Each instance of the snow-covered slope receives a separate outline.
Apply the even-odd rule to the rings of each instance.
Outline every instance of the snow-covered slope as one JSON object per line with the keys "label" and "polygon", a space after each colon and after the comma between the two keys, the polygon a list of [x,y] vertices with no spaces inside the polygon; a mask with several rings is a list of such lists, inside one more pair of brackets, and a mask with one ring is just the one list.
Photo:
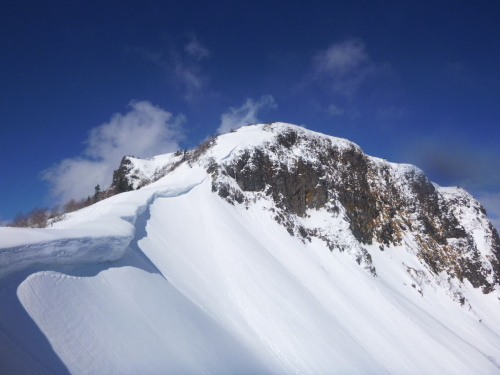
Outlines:
{"label": "snow-covered slope", "polygon": [[117,182],[136,188],[132,174],[153,183],[115,196],[71,214],[47,230],[0,228],[0,373],[60,373],[87,374],[242,373],[489,374],[500,373],[500,313],[498,283],[499,238],[478,203],[462,189],[433,186],[417,168],[367,156],[352,142],[315,133],[292,125],[277,123],[244,127],[202,145],[198,150],[162,156],[149,161],[128,158]]}

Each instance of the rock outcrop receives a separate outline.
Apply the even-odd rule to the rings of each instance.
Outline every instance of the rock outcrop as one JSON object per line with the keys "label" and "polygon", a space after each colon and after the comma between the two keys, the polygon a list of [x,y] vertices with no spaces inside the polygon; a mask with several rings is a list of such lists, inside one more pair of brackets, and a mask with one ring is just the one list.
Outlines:
{"label": "rock outcrop", "polygon": [[118,169],[114,171],[113,176],[111,187],[115,189],[119,192],[125,192],[133,190],[133,186],[130,180],[132,176],[131,172],[133,168],[133,164],[129,156],[124,156],[121,161]]}
{"label": "rock outcrop", "polygon": [[[289,232],[305,238],[316,236],[326,241],[331,249],[345,250],[348,245],[318,228],[305,228],[297,224],[296,218],[306,218],[309,210],[326,209],[333,215],[343,214],[351,232],[359,246],[355,252],[357,261],[375,274],[369,253],[364,249],[365,245],[378,244],[380,250],[393,246],[405,246],[408,250],[413,251],[436,277],[443,272],[453,278],[466,279],[476,288],[481,288],[484,293],[491,292],[500,280],[500,241],[496,230],[489,221],[482,205],[461,188],[442,188],[430,182],[422,171],[411,165],[389,163],[384,160],[368,156],[356,145],[350,142],[320,135],[294,126],[267,125],[267,130],[276,134],[273,140],[255,147],[249,147],[225,162],[210,167],[213,178],[213,190],[228,201],[240,203],[250,202],[251,196],[245,193],[261,193],[276,204],[276,219],[288,227]],[[491,251],[482,257],[477,243],[486,244]],[[476,223],[475,227],[468,226],[469,221]],[[478,226],[482,234],[476,234]]]}
{"label": "rock outcrop", "polygon": [[[349,141],[320,134],[289,124],[272,123],[257,125],[258,140],[231,149],[227,154],[217,156],[218,142],[234,134],[227,134],[206,142],[196,149],[144,160],[125,157],[113,177],[113,185],[123,192],[141,186],[138,181],[154,181],[184,163],[202,163],[212,178],[212,190],[231,204],[250,206],[258,201],[267,202],[267,208],[274,219],[285,227],[290,234],[308,242],[314,239],[323,241],[331,251],[345,252],[375,277],[376,270],[371,252],[392,250],[411,253],[423,264],[421,270],[402,264],[415,281],[415,286],[422,294],[422,284],[433,280],[438,284],[447,285],[454,299],[463,303],[460,291],[453,287],[454,280],[461,282],[467,280],[485,293],[493,291],[500,282],[500,240],[497,232],[490,222],[482,205],[462,188],[444,188],[432,183],[419,168],[406,164],[397,164],[366,155],[359,146]],[[328,219],[320,222],[311,218],[315,212],[323,212]]]}

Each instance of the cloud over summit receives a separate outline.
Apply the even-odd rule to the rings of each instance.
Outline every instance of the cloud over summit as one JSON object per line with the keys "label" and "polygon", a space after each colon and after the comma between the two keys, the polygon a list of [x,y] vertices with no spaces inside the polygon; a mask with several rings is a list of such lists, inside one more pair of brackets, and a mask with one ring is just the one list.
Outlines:
{"label": "cloud over summit", "polygon": [[181,125],[185,120],[183,115],[175,116],[159,107],[154,105],[147,101],[131,102],[129,106],[130,110],[125,114],[116,113],[109,122],[94,128],[90,131],[88,139],[85,141],[86,147],[81,155],[71,158],[65,159],[58,164],[42,172],[42,178],[50,183],[52,193],[62,204],[73,198],[81,198],[92,194],[94,188],[98,183],[102,187],[109,187],[113,170],[117,169],[122,157],[126,155],[133,155],[145,158],[174,151],[179,148],[178,142],[184,137]]}
{"label": "cloud over summit", "polygon": [[222,134],[245,125],[258,123],[259,121],[257,114],[263,110],[268,109],[276,108],[277,106],[272,95],[263,95],[259,100],[255,101],[249,97],[243,105],[238,108],[231,107],[228,111],[221,115],[221,123],[217,130],[217,134]]}

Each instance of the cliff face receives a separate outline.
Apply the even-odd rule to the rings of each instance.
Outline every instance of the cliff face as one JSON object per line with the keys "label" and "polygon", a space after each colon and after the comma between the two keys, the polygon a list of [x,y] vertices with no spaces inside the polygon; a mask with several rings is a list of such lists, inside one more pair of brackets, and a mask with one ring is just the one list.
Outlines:
{"label": "cliff face", "polygon": [[[128,157],[124,158],[113,179],[114,186],[122,191],[132,190],[157,180],[183,164],[202,163],[212,179],[212,191],[232,204],[248,206],[259,202],[290,234],[308,242],[315,240],[323,241],[330,250],[344,252],[375,277],[377,273],[372,257],[373,252],[395,251],[408,253],[417,258],[421,265],[421,269],[402,264],[415,281],[415,286],[421,294],[425,284],[436,283],[448,289],[453,298],[464,303],[461,293],[453,283],[467,280],[485,293],[491,293],[500,282],[500,239],[480,203],[464,190],[458,187],[444,188],[430,182],[421,170],[412,165],[390,163],[384,159],[368,156],[355,144],[349,141],[320,134],[289,124],[273,123],[247,127],[255,138],[240,145],[226,149],[221,145],[239,134],[227,134],[203,143],[198,149],[168,154],[145,160]],[[249,131],[242,128],[234,133]]]}
{"label": "cliff face", "polygon": [[152,183],[164,176],[177,167],[186,160],[185,152],[179,151],[174,154],[167,154],[159,155],[149,159],[141,159],[131,156],[127,156],[123,157],[118,169],[114,171],[113,176],[112,188],[119,192],[125,192],[135,190]]}
{"label": "cliff face", "polygon": [[[213,190],[228,201],[240,204],[249,204],[256,199],[271,199],[275,206],[275,219],[285,225],[291,234],[295,234],[304,238],[316,237],[325,241],[331,250],[351,251],[358,262],[374,275],[376,271],[365,245],[377,244],[380,252],[389,247],[400,247],[414,253],[434,277],[441,277],[443,273],[462,282],[465,278],[475,287],[489,294],[500,281],[500,241],[496,230],[489,221],[482,206],[464,190],[459,188],[442,188],[430,182],[422,171],[411,165],[395,164],[365,155],[358,146],[350,142],[320,135],[289,125],[267,125],[267,131],[275,133],[273,139],[258,146],[246,148],[220,164],[214,163],[209,167],[213,180]],[[332,215],[345,221],[355,241],[345,241],[336,228],[306,227],[300,219],[307,220],[310,210],[325,209]]]}
{"label": "cliff face", "polygon": [[392,163],[365,155],[359,147],[348,141],[316,133],[292,125],[279,123],[248,126],[202,143],[197,149],[162,155],[146,160],[126,156],[115,174],[115,189],[130,190],[70,213],[47,229],[0,227],[0,354],[0,367],[10,373],[136,373],[276,373],[315,374],[321,373],[400,374],[496,374],[500,372],[499,239],[480,205],[464,190],[433,185],[417,167]]}

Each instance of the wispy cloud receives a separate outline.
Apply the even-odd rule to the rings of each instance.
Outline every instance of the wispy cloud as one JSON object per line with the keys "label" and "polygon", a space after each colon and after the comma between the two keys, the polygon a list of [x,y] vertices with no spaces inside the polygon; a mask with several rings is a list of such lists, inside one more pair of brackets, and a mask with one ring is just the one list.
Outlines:
{"label": "wispy cloud", "polygon": [[326,50],[320,52],[313,57],[314,67],[319,74],[325,74],[340,76],[344,76],[354,71],[359,69],[362,65],[366,65],[369,61],[369,57],[365,50],[365,45],[360,40],[352,39],[339,43],[330,45]]}
{"label": "wispy cloud", "polygon": [[193,62],[188,59],[185,59],[183,55],[173,52],[172,57],[173,66],[171,72],[173,78],[184,99],[189,102],[193,102],[200,98],[205,89],[208,85],[210,80],[208,75],[204,74],[202,67],[198,62]]}
{"label": "wispy cloud", "polygon": [[197,60],[201,60],[210,56],[210,51],[204,46],[200,43],[196,37],[196,35],[192,34],[191,37],[190,41],[185,45],[184,50],[192,57]]}
{"label": "wispy cloud", "polygon": [[[307,96],[308,100],[314,102],[318,110],[330,117],[341,118],[345,121],[356,120],[367,116],[373,120],[385,120],[392,121],[405,112],[401,103],[402,97],[400,93],[398,79],[392,68],[388,63],[374,61],[368,52],[366,45],[359,39],[354,38],[331,44],[323,50],[317,51],[311,58],[309,67],[294,92]],[[402,110],[396,111],[396,105]]]}
{"label": "wispy cloud", "polygon": [[342,116],[346,113],[345,109],[335,104],[330,104],[328,108],[328,112],[330,116]]}
{"label": "wispy cloud", "polygon": [[202,60],[208,59],[212,53],[197,39],[195,34],[191,34],[189,42],[184,45],[183,52],[174,47],[170,48],[170,73],[179,90],[181,91],[184,99],[189,102],[195,102],[205,93],[210,81],[209,77],[204,70],[202,64]]}
{"label": "wispy cloud", "polygon": [[180,48],[178,45],[172,44],[165,49],[154,51],[144,48],[132,48],[130,50],[138,54],[144,59],[152,63],[165,70],[185,100],[189,102],[194,102],[205,94],[209,84],[210,78],[203,68],[203,60],[208,59],[211,55],[210,50],[198,40],[195,34],[190,34],[189,41]]}
{"label": "wispy cloud", "polygon": [[181,125],[185,120],[183,115],[176,116],[147,101],[129,103],[130,111],[125,114],[118,113],[112,116],[110,121],[91,130],[88,138],[85,142],[86,147],[81,155],[71,158],[65,159],[58,164],[42,172],[42,178],[50,183],[52,193],[61,204],[73,198],[80,198],[92,194],[94,187],[98,184],[105,188],[110,184],[113,170],[117,169],[122,157],[126,155],[133,155],[146,158],[156,155],[174,151],[179,148],[178,142],[182,139],[183,133]]}
{"label": "wispy cloud", "polygon": [[386,68],[382,65],[374,63],[366,51],[365,44],[358,39],[350,39],[340,43],[332,44],[325,50],[318,52],[312,59],[312,67],[311,80],[319,82],[328,86],[335,93],[347,97],[351,97],[355,95],[360,87],[367,78],[383,71]]}
{"label": "wispy cloud", "polygon": [[222,134],[245,125],[257,123],[259,122],[257,115],[261,110],[276,108],[277,106],[272,95],[263,95],[258,101],[248,98],[242,106],[238,108],[231,107],[228,111],[221,115],[221,123],[217,130],[218,134]]}

